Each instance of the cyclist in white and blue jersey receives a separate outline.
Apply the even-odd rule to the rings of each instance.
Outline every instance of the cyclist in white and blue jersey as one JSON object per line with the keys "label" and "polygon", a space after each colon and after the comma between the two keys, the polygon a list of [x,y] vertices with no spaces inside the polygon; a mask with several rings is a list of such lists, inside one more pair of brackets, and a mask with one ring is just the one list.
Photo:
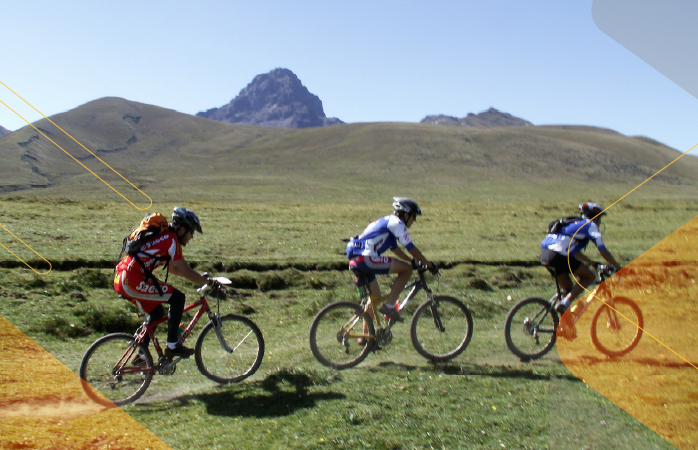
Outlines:
{"label": "cyclist in white and blue jersey", "polygon": [[[357,269],[366,275],[372,297],[381,295],[379,286],[375,274],[397,274],[388,298],[378,311],[396,321],[403,321],[395,307],[395,303],[412,275],[413,268],[416,264],[425,265],[432,271],[438,270],[437,266],[426,258],[414,244],[409,236],[408,231],[415,221],[417,216],[421,214],[421,210],[416,202],[408,198],[395,197],[393,204],[394,214],[383,217],[368,225],[362,234],[351,239],[347,246],[347,255],[351,269]],[[386,250],[390,250],[398,259],[381,256]],[[411,257],[398,247],[398,243],[404,246],[406,250],[410,253]]]}
{"label": "cyclist in white and blue jersey", "polygon": [[[599,227],[602,217],[605,213],[599,204],[590,202],[579,205],[582,217],[578,220],[565,226],[556,233],[547,235],[541,243],[542,252],[540,257],[541,263],[554,269],[558,282],[563,290],[567,293],[559,305],[558,312],[563,313],[583,290],[595,280],[596,275],[585,263],[592,265],[597,264],[582,253],[590,241],[594,242],[602,257],[618,271],[622,268],[605,246]],[[569,273],[573,274],[579,283],[573,283]]]}

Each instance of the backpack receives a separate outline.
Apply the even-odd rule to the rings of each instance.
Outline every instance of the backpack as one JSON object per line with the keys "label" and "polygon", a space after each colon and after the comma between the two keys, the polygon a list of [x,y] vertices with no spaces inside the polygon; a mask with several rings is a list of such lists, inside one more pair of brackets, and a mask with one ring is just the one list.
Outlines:
{"label": "backpack", "polygon": [[365,243],[359,240],[359,235],[356,235],[349,239],[346,248],[346,255],[347,259],[351,259],[355,256],[360,255],[364,248]]}
{"label": "backpack", "polygon": [[550,222],[548,226],[548,234],[558,234],[568,225],[580,220],[585,220],[581,217],[577,216],[569,216],[564,218],[563,218]]}
{"label": "backpack", "polygon": [[[160,296],[164,295],[156,278],[153,276],[152,271],[147,269],[139,256],[140,250],[142,246],[151,240],[156,238],[164,232],[168,230],[168,220],[161,214],[156,212],[145,216],[137,227],[131,231],[129,235],[124,238],[120,255],[117,261],[117,265],[122,259],[124,253],[133,257],[139,263],[145,274],[145,278],[153,282]],[[169,275],[169,256],[161,257],[155,257],[148,255],[157,261],[166,261],[165,268],[167,269],[166,282]]]}

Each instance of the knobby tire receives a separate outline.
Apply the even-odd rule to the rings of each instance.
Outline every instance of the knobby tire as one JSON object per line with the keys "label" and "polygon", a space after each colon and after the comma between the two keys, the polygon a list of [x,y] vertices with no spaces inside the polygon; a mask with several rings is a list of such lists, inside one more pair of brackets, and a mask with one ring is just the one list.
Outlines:
{"label": "knobby tire", "polygon": [[[540,358],[550,351],[556,342],[556,333],[559,321],[557,314],[550,306],[549,302],[541,298],[525,298],[512,307],[506,318],[504,328],[505,339],[508,347],[514,354],[524,361]],[[539,327],[538,341],[534,338],[533,327],[524,323],[527,317],[530,323],[537,323]]]}
{"label": "knobby tire", "polygon": [[[618,318],[621,326],[621,330],[612,330],[610,322],[603,320],[608,318],[608,312],[614,313],[606,304],[602,304],[595,312],[593,316],[590,330],[592,341],[596,348],[601,352],[612,357],[617,357],[625,355],[635,348],[639,342],[643,334],[644,322],[642,314],[637,304],[629,298],[623,297],[614,297],[612,303],[615,309],[635,323],[632,323],[620,316]],[[600,339],[598,334],[604,334],[608,336],[612,336],[614,340],[618,341],[622,332],[625,337],[618,345],[618,348],[611,348],[606,338]]]}
{"label": "knobby tire", "polygon": [[261,331],[253,321],[246,317],[236,314],[229,314],[220,317],[221,329],[225,341],[231,352],[225,349],[221,344],[215,331],[214,322],[210,322],[204,326],[197,339],[195,346],[195,361],[200,372],[208,378],[221,384],[236,383],[242,381],[255,373],[262,363],[265,349],[264,339]]}
{"label": "knobby tire", "polygon": [[[153,369],[142,372],[133,372],[120,375],[111,374],[118,361],[124,356],[134,340],[134,336],[126,333],[113,333],[100,338],[90,346],[83,357],[79,371],[83,388],[89,397],[98,403],[110,407],[115,405],[121,406],[135,401],[143,395],[148,388],[154,374]],[[139,350],[145,361],[144,367],[152,368],[154,363],[147,347],[140,346]],[[138,351],[134,351],[127,362],[121,364],[124,368],[132,368]]]}
{"label": "knobby tire", "polygon": [[[314,319],[310,327],[309,340],[312,353],[320,363],[328,367],[338,370],[354,367],[366,358],[375,344],[374,338],[375,334],[373,322],[369,315],[364,313],[360,305],[352,302],[344,301],[330,304],[321,309]],[[358,344],[358,339],[345,337],[346,333],[342,333],[342,326],[350,322],[355,322],[353,328],[348,331],[354,334],[363,334],[362,328],[363,319],[369,328],[367,333],[370,338],[366,338],[363,344]]]}
{"label": "knobby tire", "polygon": [[[464,351],[472,338],[473,330],[473,320],[470,312],[464,304],[455,298],[444,296],[435,297],[433,302],[429,300],[421,304],[416,310],[411,321],[410,334],[413,345],[419,354],[431,361],[438,362],[448,361],[456,357]],[[433,307],[434,303],[438,305],[437,311],[438,317],[434,312]]]}

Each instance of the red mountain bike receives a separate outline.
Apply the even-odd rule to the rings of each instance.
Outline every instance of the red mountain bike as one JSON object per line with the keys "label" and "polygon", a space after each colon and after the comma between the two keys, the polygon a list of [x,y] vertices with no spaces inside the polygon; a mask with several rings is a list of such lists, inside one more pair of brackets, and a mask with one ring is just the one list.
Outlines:
{"label": "red mountain bike", "polygon": [[[148,316],[138,303],[145,321],[133,335],[126,333],[113,333],[100,338],[89,347],[82,360],[79,372],[85,392],[96,402],[110,407],[112,403],[120,406],[133,402],[142,396],[148,388],[155,373],[162,375],[171,375],[175,373],[177,364],[182,358],[166,358],[153,331],[156,326],[167,321],[167,316],[151,323]],[[214,292],[231,283],[228,278],[216,277],[218,284],[214,289],[206,285],[196,291],[201,295],[198,301],[183,308],[185,312],[201,307],[183,332],[178,343],[183,344],[201,317],[207,313],[209,321],[200,332],[195,344],[195,361],[200,372],[210,379],[222,384],[239,382],[255,373],[262,361],[264,353],[264,341],[261,331],[253,321],[246,317],[236,314],[221,315],[211,310],[204,294]],[[155,364],[147,347],[141,344],[146,335],[150,336],[158,357]],[[218,299],[217,311],[221,304]]]}

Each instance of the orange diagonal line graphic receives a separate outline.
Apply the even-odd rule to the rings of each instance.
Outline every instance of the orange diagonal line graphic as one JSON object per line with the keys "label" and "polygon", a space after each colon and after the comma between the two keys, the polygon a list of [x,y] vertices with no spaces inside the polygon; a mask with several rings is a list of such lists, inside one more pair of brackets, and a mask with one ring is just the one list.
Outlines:
{"label": "orange diagonal line graphic", "polygon": [[0,102],[56,146],[69,156],[76,162],[101,181],[137,209],[142,210],[148,210],[152,205],[152,199],[117,171],[65,131],[18,94],[1,81],[0,83],[28,105],[60,130],[93,156],[105,165],[135,189],[149,199],[150,203],[148,207],[144,208],[141,208],[137,206],[126,197],[82,163],[72,155],[51,139],[42,132],[18,113],[1,100]]}
{"label": "orange diagonal line graphic", "polygon": [[[584,287],[574,275],[571,270],[571,266],[569,256],[569,251],[575,236],[581,228],[581,226],[573,235],[567,248],[567,254],[568,267],[570,270],[570,274],[575,283],[579,285],[586,292],[598,300],[632,324],[641,330],[658,343],[673,353],[694,368],[698,369],[695,365],[651,334],[644,329],[598,297],[591,291]],[[624,195],[606,208],[601,212],[592,218],[587,220],[585,224],[590,222],[604,213],[643,185],[698,146],[698,143],[680,155],[675,159]]]}
{"label": "orange diagonal line graphic", "polygon": [[9,249],[0,243],[0,247],[1,246],[10,253],[36,273],[40,275],[44,275],[49,273],[52,269],[51,263],[40,254],[9,230],[0,223],[0,227],[1,227],[10,234],[18,240],[28,248],[42,259],[49,264],[49,271],[41,273],[36,270],[30,265]]}

